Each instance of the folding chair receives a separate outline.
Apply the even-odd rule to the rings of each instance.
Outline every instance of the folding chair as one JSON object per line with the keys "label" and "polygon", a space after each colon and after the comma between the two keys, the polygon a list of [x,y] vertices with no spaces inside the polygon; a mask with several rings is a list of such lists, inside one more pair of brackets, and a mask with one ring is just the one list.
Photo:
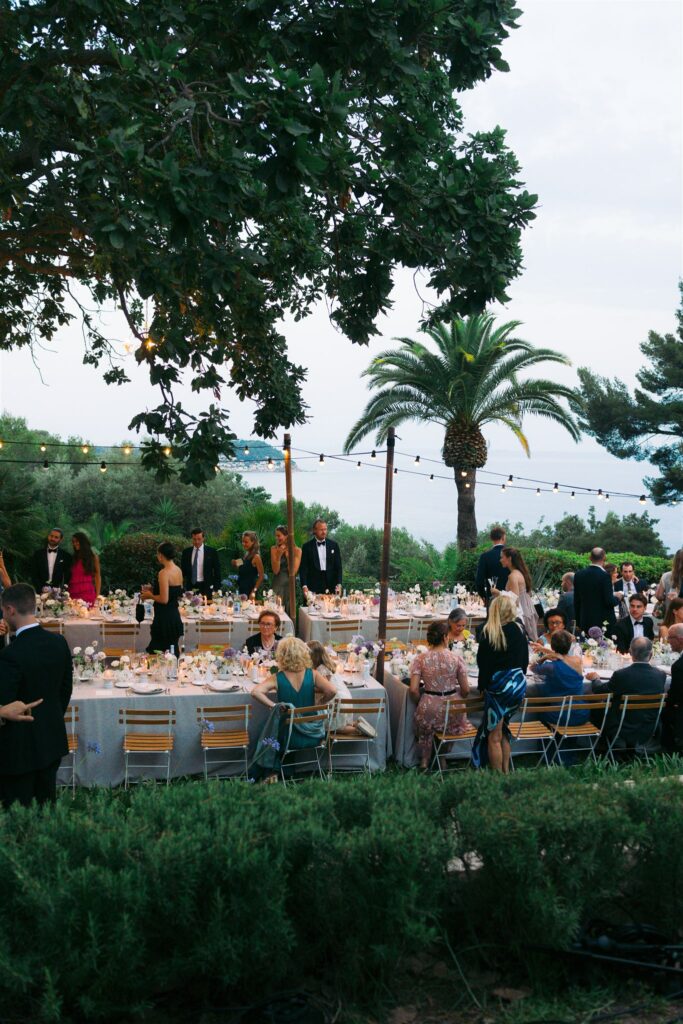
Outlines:
{"label": "folding chair", "polygon": [[473,741],[477,735],[478,727],[471,724],[462,732],[454,732],[453,720],[462,715],[484,714],[485,702],[483,697],[466,698],[455,697],[447,699],[443,730],[438,731],[434,734],[433,741],[434,752],[430,766],[432,770],[436,766],[442,779],[444,775],[445,767],[442,763],[457,743],[464,742],[469,744],[469,754],[471,754]]}
{"label": "folding chair", "polygon": [[[519,719],[514,715],[509,725],[514,742],[523,741],[529,744],[537,744],[540,755],[536,763],[536,767],[543,762],[549,768],[548,750],[554,743],[553,726],[533,717],[542,714],[554,714],[561,722],[566,698],[564,697],[525,697],[518,712]],[[511,744],[510,767],[514,769],[512,745]],[[523,751],[527,753],[534,751]]]}
{"label": "folding chair", "polygon": [[[588,750],[588,755],[597,764],[596,749],[604,730],[612,694],[588,694],[574,695],[569,697],[563,714],[558,722],[550,726],[553,731],[555,748],[555,757],[558,757],[561,749],[575,751]],[[590,721],[577,725],[564,724],[571,720],[571,714],[576,711],[590,711]],[[577,741],[574,747],[567,747],[567,741]],[[587,740],[587,747],[581,745],[581,740]],[[599,719],[599,725],[594,723]]]}
{"label": "folding chair", "polygon": [[614,756],[614,749],[619,739],[625,722],[629,713],[648,711],[655,712],[652,730],[646,740],[633,747],[623,746],[616,747],[619,752],[631,750],[635,752],[642,751],[648,764],[650,760],[647,747],[655,738],[659,724],[663,707],[666,699],[666,693],[661,694],[627,695],[621,697],[621,711],[617,729],[613,736],[607,743],[606,757],[616,766],[617,762]]}
{"label": "folding chair", "polygon": [[[370,771],[371,748],[378,745],[380,730],[380,716],[386,711],[386,699],[384,695],[379,697],[342,699],[338,697],[333,701],[332,718],[342,715],[355,720],[360,716],[376,731],[374,736],[365,735],[356,724],[339,728],[330,728],[328,735],[328,763],[330,774],[336,771]],[[353,764],[343,765],[334,763],[358,757],[358,747],[362,753],[364,747],[364,757],[362,765]],[[340,752],[335,755],[334,746],[340,746]]]}
{"label": "folding chair", "polygon": [[214,621],[213,622],[198,620],[196,624],[197,634],[197,650],[208,650],[215,646],[220,646],[224,648],[230,646],[233,634],[233,622],[229,621],[218,622]]}
{"label": "folding chair", "polygon": [[[176,710],[124,708],[119,710],[119,724],[124,726],[123,746],[125,762],[124,789],[129,787],[129,764],[131,755],[150,754],[166,756],[166,784],[170,781],[171,754],[174,747],[174,739],[173,728],[176,723]],[[153,763],[138,762],[132,765],[138,768],[160,768],[164,765],[157,761]],[[143,727],[142,731],[137,731],[139,727]]]}
{"label": "folding chair", "polygon": [[[62,760],[60,767],[60,772],[63,768],[71,771],[70,781],[63,784],[66,786],[70,785],[72,790],[72,797],[75,793],[76,780],[75,771],[76,757],[79,745],[79,739],[76,730],[76,725],[79,720],[79,709],[78,705],[69,705],[65,713],[64,718],[67,733],[68,753]],[[71,759],[67,764],[67,758]]]}
{"label": "folding chair", "polygon": [[[330,710],[329,705],[313,705],[297,708],[290,708],[286,720],[286,736],[281,761],[280,772],[282,781],[286,784],[285,769],[291,763],[293,767],[311,767],[317,770],[321,779],[325,778],[321,762],[321,753],[325,752],[327,747],[330,716]],[[293,730],[296,725],[308,725],[321,723],[324,727],[324,734],[318,742],[310,747],[300,748],[290,748]],[[313,757],[305,757],[312,753]]]}
{"label": "folding chair", "polygon": [[[403,618],[388,618],[386,625],[386,636],[396,640],[404,645],[408,643],[410,635],[411,619],[402,617]],[[387,643],[387,650],[389,646]]]}
{"label": "folding chair", "polygon": [[419,617],[411,616],[408,623],[407,642],[414,644],[422,644],[430,621],[423,617]]}
{"label": "folding chair", "polygon": [[55,619],[53,620],[41,620],[40,623],[41,627],[45,630],[56,635],[64,635],[64,623],[60,620]]}
{"label": "folding chair", "polygon": [[100,638],[101,648],[108,657],[119,657],[125,653],[135,652],[137,640],[139,635],[139,627],[136,622],[128,623],[116,623],[102,622],[100,629]]}
{"label": "folding chair", "polygon": [[[204,775],[207,782],[209,766],[221,765],[243,764],[243,770],[235,778],[246,778],[248,773],[248,755],[249,737],[248,730],[250,707],[247,703],[222,707],[206,706],[197,708],[197,719],[201,728],[200,743],[204,758]],[[239,755],[235,757],[209,757],[211,751],[234,751]],[[217,772],[215,778],[222,777]]]}
{"label": "folding chair", "polygon": [[349,642],[353,636],[361,633],[361,618],[353,619],[346,618],[341,620],[325,620],[326,632],[326,643],[333,645],[340,640],[340,634],[348,634]]}

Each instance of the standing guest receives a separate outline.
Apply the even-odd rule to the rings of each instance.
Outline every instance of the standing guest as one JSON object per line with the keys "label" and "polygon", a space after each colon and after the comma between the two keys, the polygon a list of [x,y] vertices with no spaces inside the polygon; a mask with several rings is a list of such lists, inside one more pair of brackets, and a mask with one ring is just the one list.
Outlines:
{"label": "standing guest", "polygon": [[302,545],[299,575],[304,597],[308,596],[309,591],[316,594],[332,593],[342,586],[342,563],[339,545],[327,538],[328,526],[326,521],[320,518],[315,520],[312,530],[314,537]]}
{"label": "standing guest", "polygon": [[192,545],[184,549],[181,555],[181,567],[185,589],[196,591],[200,594],[210,599],[214,591],[221,589],[221,573],[219,556],[216,549],[205,544],[204,531],[198,527],[191,531]]}
{"label": "standing guest", "polygon": [[622,592],[627,602],[631,595],[637,593],[646,593],[649,589],[649,584],[646,578],[636,576],[634,567],[632,562],[625,561],[621,563],[619,570],[620,574],[616,580],[614,586],[615,592]]}
{"label": "standing guest", "polygon": [[574,596],[574,572],[566,572],[561,579],[561,593],[557,605],[557,610],[564,615],[567,629],[572,632],[574,631],[575,621]]}
{"label": "standing guest", "polygon": [[275,529],[275,543],[270,550],[272,574],[272,588],[275,595],[280,597],[288,616],[292,614],[289,597],[290,585],[290,575],[296,576],[299,571],[302,555],[302,549],[294,544],[293,551],[294,559],[291,575],[288,563],[288,546],[289,532],[287,526],[281,525]]}
{"label": "standing guest", "polygon": [[[584,683],[583,674],[583,660],[579,649],[578,653],[572,653],[575,637],[563,628],[552,631],[549,649],[540,644],[532,644],[532,649],[539,653],[539,661],[534,665],[533,672],[541,681],[541,687],[538,695],[542,697],[566,697],[582,695]],[[574,726],[586,723],[589,717],[589,710],[581,710],[573,712],[569,721],[565,713],[561,724]],[[559,712],[546,712],[541,719],[548,724],[559,722]]]}
{"label": "standing guest", "polygon": [[[461,657],[447,648],[448,626],[442,622],[431,623],[427,631],[428,650],[416,656],[411,666],[409,695],[412,701],[416,704],[415,723],[421,770],[428,770],[434,735],[446,725],[446,713],[448,698],[453,696],[466,697],[469,692],[469,683],[465,664]],[[463,732],[470,726],[465,715],[457,715],[448,721],[449,734]]]}
{"label": "standing guest", "polygon": [[150,600],[154,601],[154,615],[150,630],[150,642],[147,648],[148,653],[171,651],[178,656],[180,640],[184,631],[178,603],[183,591],[183,578],[181,570],[175,561],[175,549],[170,542],[164,542],[157,548],[157,560],[161,566],[157,579],[158,591],[154,591],[151,585],[142,586],[140,595],[141,601]]}
{"label": "standing guest", "polygon": [[238,569],[237,578],[237,591],[244,598],[253,599],[264,578],[264,569],[260,553],[260,544],[257,534],[252,531],[244,531],[241,539],[245,557],[232,560],[232,565]]}
{"label": "standing guest", "polygon": [[72,659],[66,639],[42,629],[36,618],[36,595],[32,587],[26,584],[17,584],[4,591],[1,598],[4,617],[15,634],[15,641],[0,652],[0,704],[4,705],[19,701],[35,708],[33,727],[29,729],[11,720],[3,729],[0,739],[0,800],[5,808],[16,802],[27,805],[34,799],[40,804],[54,802],[56,798],[56,778],[61,759],[69,752],[64,717],[72,693]]}
{"label": "standing guest", "polygon": [[494,580],[493,584],[500,592],[506,588],[509,571],[501,564],[501,554],[506,542],[506,532],[503,527],[495,526],[490,530],[490,537],[493,546],[487,551],[482,553],[479,557],[476,570],[475,583],[476,590],[487,606],[492,598],[492,586],[488,580]]}
{"label": "standing guest", "polygon": [[683,623],[683,598],[675,598],[669,601],[668,608],[664,620],[660,626],[658,635],[660,640],[667,641],[670,630],[673,625],[679,623]]}
{"label": "standing guest", "polygon": [[617,649],[621,654],[627,653],[630,647],[631,641],[636,637],[645,637],[650,640],[654,640],[654,622],[650,616],[645,615],[646,607],[646,599],[642,594],[636,593],[629,598],[629,614],[616,623],[615,634]]}
{"label": "standing guest", "polygon": [[619,591],[616,586],[618,577],[618,567],[612,563],[605,563],[604,566],[605,571],[608,575],[616,597],[618,599],[616,607],[616,613],[618,620],[628,615],[628,607],[625,601],[623,592]]}
{"label": "standing guest", "polygon": [[605,568],[605,551],[597,546],[590,553],[590,565],[578,571],[574,578],[574,600],[577,629],[584,632],[595,626],[602,628],[606,622],[608,636],[613,636],[616,628],[615,608],[621,598],[615,594],[612,582]]}
{"label": "standing guest", "polygon": [[662,717],[662,738],[664,748],[670,752],[683,753],[683,623],[676,622],[669,628],[668,641],[674,653],[679,655],[677,660],[671,667],[671,683]]}
{"label": "standing guest", "polygon": [[[652,641],[645,637],[638,637],[632,640],[629,651],[632,659],[632,665],[613,673],[611,679],[603,683],[591,676],[593,693],[611,692],[613,698],[605,725],[606,736],[610,739],[614,738],[621,719],[621,698],[630,695],[660,695],[665,691],[666,674],[650,664],[653,651]],[[652,738],[658,713],[655,709],[628,711],[614,749],[633,749],[638,746],[645,745]]]}
{"label": "standing guest", "polygon": [[[538,617],[532,598],[532,582],[528,568],[519,550],[513,547],[503,547],[500,556],[500,561],[503,568],[508,574],[505,590],[516,595],[523,624],[529,640],[536,641],[538,634],[537,622]],[[499,596],[502,591],[494,586],[491,590],[494,597]]]}
{"label": "standing guest", "polygon": [[35,551],[32,560],[31,578],[35,589],[39,595],[45,586],[62,587],[68,584],[71,571],[72,556],[61,547],[63,539],[63,529],[55,527],[49,533],[45,544]]}
{"label": "standing guest", "polygon": [[656,600],[663,605],[663,612],[662,617],[665,617],[668,607],[669,602],[678,597],[683,598],[683,548],[677,551],[674,557],[671,570],[663,574],[657,587],[655,594]]}
{"label": "standing guest", "polygon": [[521,627],[516,621],[517,605],[515,599],[504,593],[492,599],[487,622],[483,628],[477,653],[477,662],[479,670],[478,687],[485,697],[485,711],[472,749],[472,765],[479,768],[490,764],[492,769],[505,773],[509,772],[510,760],[510,736],[509,721],[520,705],[526,693],[526,672],[529,660],[528,644]]}
{"label": "standing guest", "polygon": [[452,649],[453,645],[463,641],[469,638],[471,634],[466,627],[468,617],[466,613],[462,608],[457,607],[449,613],[447,623],[448,631],[446,639],[447,646]]}
{"label": "standing guest", "polygon": [[278,644],[283,638],[277,631],[281,623],[279,615],[271,610],[265,609],[259,614],[258,623],[259,632],[247,638],[245,644],[248,654],[253,655],[259,651],[266,655],[274,656]]}
{"label": "standing guest", "polygon": [[72,599],[85,601],[89,607],[94,605],[101,589],[101,579],[99,558],[94,552],[87,534],[78,530],[72,537],[73,557],[69,582],[69,593]]}

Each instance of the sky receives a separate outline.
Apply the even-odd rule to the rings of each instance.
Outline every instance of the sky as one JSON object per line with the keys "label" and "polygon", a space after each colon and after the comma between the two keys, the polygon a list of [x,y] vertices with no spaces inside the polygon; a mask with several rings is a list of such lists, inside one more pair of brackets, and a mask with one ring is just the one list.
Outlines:
{"label": "sky", "polygon": [[[651,330],[663,333],[674,331],[683,246],[682,187],[683,4],[678,0],[521,0],[522,22],[502,49],[512,71],[499,74],[461,98],[468,131],[504,126],[529,191],[539,194],[538,217],[523,236],[524,272],[509,288],[510,302],[492,310],[504,320],[522,320],[521,335],[534,344],[552,347],[568,355],[574,367],[551,371],[564,382],[573,383],[578,365],[631,384],[640,365],[639,344]],[[80,330],[70,326],[38,357],[40,373],[27,351],[0,355],[0,402],[6,412],[26,417],[31,425],[66,435],[80,434],[99,444],[114,443],[129,435],[126,426],[136,412],[159,401],[142,373],[131,368],[132,383],[122,388],[107,387],[94,369],[83,366]],[[304,394],[310,420],[292,433],[295,447],[328,453],[341,453],[345,436],[369,397],[360,375],[372,357],[399,336],[415,334],[423,306],[408,272],[396,273],[392,310],[379,322],[380,334],[368,347],[354,346],[334,330],[323,307],[303,322],[283,324],[293,360],[309,368]],[[613,459],[588,438],[576,445],[560,427],[530,418],[525,425],[533,456],[528,460],[505,428],[486,429],[491,471],[640,493],[646,466]],[[323,469],[301,462],[296,484],[297,495],[336,506],[348,521],[382,524],[382,473],[328,462]],[[396,481],[394,521],[443,545],[455,535],[455,487],[448,481],[436,481],[426,501],[425,480],[409,476]],[[541,515],[552,522],[566,512],[586,512],[589,500],[512,491],[504,494],[494,486],[477,488],[479,525],[506,518],[533,526]],[[401,430],[400,450],[438,459],[442,442],[441,427],[414,423]],[[655,509],[664,541],[672,551],[683,542],[683,507]],[[251,435],[250,404],[228,399],[234,429],[243,438]],[[636,501],[614,499],[609,506],[620,514],[641,509]],[[177,394],[189,408],[199,408],[188,382]],[[125,339],[122,321],[111,318],[112,337]],[[278,498],[283,484],[274,474],[264,478]],[[412,468],[412,460],[399,459],[399,467]]]}

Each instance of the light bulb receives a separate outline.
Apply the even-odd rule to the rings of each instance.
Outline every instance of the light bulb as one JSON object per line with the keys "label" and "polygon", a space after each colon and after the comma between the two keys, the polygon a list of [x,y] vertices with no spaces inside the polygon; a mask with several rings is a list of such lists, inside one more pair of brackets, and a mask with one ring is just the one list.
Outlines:
{"label": "light bulb", "polygon": [[248,457],[249,453],[250,450],[248,446],[245,446],[244,449],[244,455]]}
{"label": "light bulb", "polygon": [[604,501],[609,502],[610,500],[610,496],[608,492],[607,494],[606,492]]}
{"label": "light bulb", "polygon": [[376,460],[376,451],[374,450],[372,450],[370,458],[373,460]]}
{"label": "light bulb", "polygon": [[557,482],[555,482],[553,488],[552,487],[553,493],[557,494],[559,490],[559,487]]}
{"label": "light bulb", "polygon": [[130,455],[132,450],[130,445],[126,445],[123,449],[124,456],[125,455]]}
{"label": "light bulb", "polygon": [[41,444],[40,447],[40,451],[44,453],[47,451],[47,448],[45,444]]}
{"label": "light bulb", "polygon": [[43,463],[43,469],[48,469],[48,462],[46,459]]}
{"label": "light bulb", "polygon": [[320,464],[324,464],[325,462],[324,454],[320,454],[319,458],[319,462]]}
{"label": "light bulb", "polygon": [[641,495],[639,499],[639,503],[642,505],[646,504],[646,497],[643,493],[643,495]]}
{"label": "light bulb", "polygon": [[83,445],[81,448],[82,453],[87,455],[88,454],[90,449],[88,445]]}
{"label": "light bulb", "polygon": [[420,463],[420,457],[418,454],[415,458],[414,463],[415,465],[419,465]]}
{"label": "light bulb", "polygon": [[508,484],[512,485],[513,481],[513,476],[511,473],[508,478]]}
{"label": "light bulb", "polygon": [[432,481],[434,480],[434,474],[430,474],[429,478],[431,482]]}
{"label": "light bulb", "polygon": [[361,461],[357,461],[357,468],[361,468]]}
{"label": "light bulb", "polygon": [[506,486],[504,482],[501,486],[501,491],[504,492],[506,491]]}
{"label": "light bulb", "polygon": [[274,469],[274,460],[270,456],[267,461],[267,467],[270,472]]}
{"label": "light bulb", "polygon": [[107,466],[105,461],[102,461],[100,467],[100,472],[105,473],[107,470]]}
{"label": "light bulb", "polygon": [[570,496],[572,500],[575,499],[575,493],[576,492],[572,491]]}
{"label": "light bulb", "polygon": [[541,491],[540,487],[537,487],[536,492],[536,496],[541,496]]}
{"label": "light bulb", "polygon": [[398,471],[398,469],[396,466],[394,469],[394,475],[397,475]]}
{"label": "light bulb", "polygon": [[471,485],[470,482],[466,482],[465,484],[465,488],[468,489],[470,489]]}
{"label": "light bulb", "polygon": [[468,471],[466,470],[461,470],[460,473],[461,477],[465,478],[468,474]]}
{"label": "light bulb", "polygon": [[164,455],[168,457],[169,456],[170,456],[172,452],[172,448],[170,446],[166,446],[163,450]]}
{"label": "light bulb", "polygon": [[598,488],[597,496],[598,500],[602,500],[603,498],[603,492],[601,488],[599,490]]}

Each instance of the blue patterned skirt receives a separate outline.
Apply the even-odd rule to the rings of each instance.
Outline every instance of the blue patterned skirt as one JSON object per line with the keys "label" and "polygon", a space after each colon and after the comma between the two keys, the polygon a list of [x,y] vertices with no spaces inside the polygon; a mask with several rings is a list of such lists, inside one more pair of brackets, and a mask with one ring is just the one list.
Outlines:
{"label": "blue patterned skirt", "polygon": [[526,677],[520,668],[499,671],[493,675],[490,685],[484,692],[485,705],[483,718],[472,747],[471,764],[476,768],[485,768],[488,764],[488,735],[495,730],[502,720],[504,736],[510,741],[511,736],[508,723],[513,714],[517,711],[526,693]]}

